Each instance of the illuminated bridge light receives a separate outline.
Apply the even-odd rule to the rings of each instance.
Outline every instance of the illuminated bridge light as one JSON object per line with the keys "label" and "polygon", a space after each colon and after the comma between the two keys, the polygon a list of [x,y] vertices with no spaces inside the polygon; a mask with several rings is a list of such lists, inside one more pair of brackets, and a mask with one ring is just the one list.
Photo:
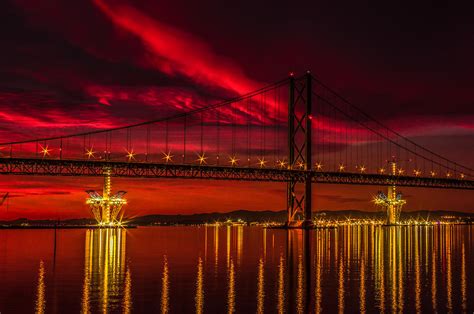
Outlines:
{"label": "illuminated bridge light", "polygon": [[197,154],[198,158],[196,161],[199,162],[200,165],[207,164],[207,161],[206,161],[208,157],[205,156],[205,152],[201,153],[203,154]]}
{"label": "illuminated bridge light", "polygon": [[172,158],[175,156],[171,155],[171,154],[170,150],[168,153],[164,153],[164,152],[161,154],[165,155],[161,158],[167,163],[172,162]]}
{"label": "illuminated bridge light", "polygon": [[300,160],[297,164],[297,166],[301,169],[303,169],[305,166],[305,164],[301,161]]}
{"label": "illuminated bridge light", "polygon": [[235,155],[233,156],[229,156],[229,162],[231,165],[232,166],[236,166],[238,163],[239,159],[237,159]]}
{"label": "illuminated bridge light", "polygon": [[417,177],[421,175],[421,171],[416,169],[414,170],[413,171],[414,175]]}
{"label": "illuminated bridge light", "polygon": [[465,176],[462,172],[460,175],[461,180],[462,179],[466,178],[465,177]]}
{"label": "illuminated bridge light", "polygon": [[133,149],[130,151],[127,150],[127,154],[125,156],[128,160],[129,162],[133,160],[135,160],[135,155],[137,154],[135,154]]}
{"label": "illuminated bridge light", "polygon": [[265,167],[267,162],[264,157],[260,158],[262,159],[258,158],[258,165],[261,167],[259,168],[263,168]]}
{"label": "illuminated bridge light", "polygon": [[44,147],[40,145],[40,149],[42,154],[43,154],[43,158],[47,156],[50,156],[50,152],[52,151],[52,148],[51,150],[47,144],[45,147]]}
{"label": "illuminated bridge light", "polygon": [[95,152],[93,151],[93,147],[89,148],[91,149],[86,149],[86,153],[85,154],[88,158],[88,159],[96,157],[95,156]]}
{"label": "illuminated bridge light", "polygon": [[446,173],[446,177],[449,178],[451,177],[451,173],[449,171]]}
{"label": "illuminated bridge light", "polygon": [[338,169],[339,169],[340,172],[343,172],[345,169],[345,165],[344,164],[340,164]]}
{"label": "illuminated bridge light", "polygon": [[384,169],[386,168],[379,168],[378,172],[381,174],[384,174],[386,170]]}
{"label": "illuminated bridge light", "polygon": [[430,173],[431,177],[435,177],[436,176],[436,172],[434,171],[430,171]]}
{"label": "illuminated bridge light", "polygon": [[359,167],[359,171],[362,173],[364,173],[366,171],[366,167],[363,165]]}
{"label": "illuminated bridge light", "polygon": [[322,163],[319,162],[315,164],[315,166],[316,170],[320,171],[324,168],[323,167]]}
{"label": "illuminated bridge light", "polygon": [[277,160],[277,165],[281,168],[285,168],[287,163],[286,162],[285,160],[279,160],[278,162]]}
{"label": "illuminated bridge light", "polygon": [[398,175],[403,175],[405,171],[405,170],[400,168],[399,170],[398,168]]}

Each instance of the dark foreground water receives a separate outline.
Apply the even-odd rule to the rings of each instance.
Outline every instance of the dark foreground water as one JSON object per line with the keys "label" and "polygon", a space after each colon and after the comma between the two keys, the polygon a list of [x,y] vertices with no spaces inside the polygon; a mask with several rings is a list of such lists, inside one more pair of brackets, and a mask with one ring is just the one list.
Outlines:
{"label": "dark foreground water", "polygon": [[297,312],[371,312],[375,311],[434,312],[472,312],[474,308],[474,226],[406,227],[342,227],[336,230],[314,230],[306,233],[300,230],[267,230],[257,227],[160,227],[123,230],[58,230],[55,237],[55,230],[0,230],[0,313],[30,313],[34,311],[50,313],[105,312],[168,312],[181,313],[204,312],[214,313]]}

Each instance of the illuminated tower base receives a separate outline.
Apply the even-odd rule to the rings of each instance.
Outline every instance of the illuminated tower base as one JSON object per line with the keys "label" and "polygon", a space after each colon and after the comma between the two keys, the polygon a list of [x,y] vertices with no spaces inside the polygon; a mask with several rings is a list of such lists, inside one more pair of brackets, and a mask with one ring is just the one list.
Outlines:
{"label": "illuminated tower base", "polygon": [[86,200],[86,204],[90,205],[93,214],[99,226],[108,226],[112,227],[121,225],[123,214],[122,208],[128,202],[123,197],[126,192],[124,191],[119,191],[115,194],[111,196],[111,175],[112,171],[110,167],[103,167],[104,183],[102,197],[98,192],[91,190],[86,191],[90,197]]}
{"label": "illuminated tower base", "polygon": [[[387,196],[382,192],[378,192],[374,199],[374,203],[384,208],[386,212],[386,225],[396,225],[399,223],[399,219],[402,207],[406,204],[406,201],[402,199],[402,194],[400,193],[397,194],[395,184],[388,187]],[[392,175],[396,175],[397,171],[396,163],[392,161],[391,165],[392,169]]]}

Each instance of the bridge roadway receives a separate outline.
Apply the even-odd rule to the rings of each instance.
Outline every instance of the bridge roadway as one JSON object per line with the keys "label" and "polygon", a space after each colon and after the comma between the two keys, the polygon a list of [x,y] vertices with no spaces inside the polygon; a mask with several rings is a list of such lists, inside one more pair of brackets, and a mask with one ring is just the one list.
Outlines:
{"label": "bridge roadway", "polygon": [[313,171],[266,168],[219,166],[164,163],[104,161],[88,160],[44,159],[28,158],[0,158],[0,174],[7,175],[59,176],[103,176],[103,167],[110,167],[114,177],[144,178],[169,178],[249,181],[284,182],[292,180],[303,182],[307,176],[311,176],[313,183],[343,184],[356,185],[390,185],[394,183],[398,186],[436,188],[474,190],[474,180],[430,177],[399,176],[342,172],[335,172]]}

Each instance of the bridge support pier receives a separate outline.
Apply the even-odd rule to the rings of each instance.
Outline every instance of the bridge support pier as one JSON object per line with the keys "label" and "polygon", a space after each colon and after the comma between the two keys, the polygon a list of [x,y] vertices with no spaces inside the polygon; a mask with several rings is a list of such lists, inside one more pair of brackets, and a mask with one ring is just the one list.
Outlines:
{"label": "bridge support pier", "polygon": [[[307,174],[304,182],[297,182],[292,180],[287,183],[287,227],[298,227],[309,228],[313,226],[312,215],[312,179],[311,175],[312,163],[312,104],[312,75],[308,72],[303,78],[295,79],[292,75],[290,78],[290,84],[288,108],[288,144],[289,148],[288,163],[288,169],[306,170]],[[304,217],[304,221],[296,220],[294,217],[299,213]]]}

